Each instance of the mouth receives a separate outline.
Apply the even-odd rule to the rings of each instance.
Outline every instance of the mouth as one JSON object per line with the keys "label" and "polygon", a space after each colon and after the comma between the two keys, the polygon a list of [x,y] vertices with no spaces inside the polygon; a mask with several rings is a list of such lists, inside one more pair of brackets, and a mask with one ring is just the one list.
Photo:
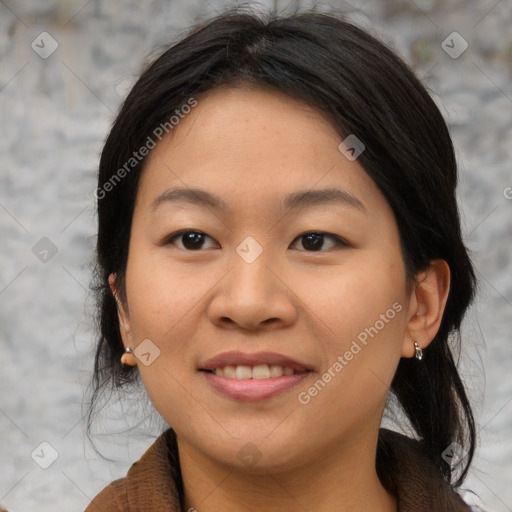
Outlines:
{"label": "mouth", "polygon": [[257,401],[270,398],[295,386],[312,372],[312,368],[304,364],[282,355],[274,353],[245,354],[240,352],[228,352],[215,357],[205,362],[199,369],[205,376],[207,381],[213,389],[228,398],[245,401]]}
{"label": "mouth", "polygon": [[261,380],[286,376],[307,372],[307,370],[297,371],[290,367],[285,367],[278,365],[261,364],[253,366],[243,365],[236,365],[238,366],[229,365],[222,367],[215,368],[214,370],[203,370],[205,371],[225,378],[242,380],[251,379]]}
{"label": "mouth", "polygon": [[261,352],[252,354],[235,351],[231,351],[216,356],[204,362],[199,369],[220,376],[228,378],[245,379],[266,379],[292,375],[307,372],[313,369],[309,366],[284,355],[271,352]]}

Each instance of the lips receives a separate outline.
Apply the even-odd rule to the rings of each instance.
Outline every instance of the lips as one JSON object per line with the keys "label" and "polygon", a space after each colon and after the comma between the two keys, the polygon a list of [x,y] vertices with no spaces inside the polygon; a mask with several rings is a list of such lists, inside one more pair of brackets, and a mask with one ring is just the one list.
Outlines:
{"label": "lips", "polygon": [[252,354],[237,352],[228,352],[214,357],[206,361],[199,369],[204,375],[209,385],[217,392],[232,399],[247,401],[259,401],[271,398],[295,386],[310,374],[312,370],[310,366],[277,353],[263,352]]}

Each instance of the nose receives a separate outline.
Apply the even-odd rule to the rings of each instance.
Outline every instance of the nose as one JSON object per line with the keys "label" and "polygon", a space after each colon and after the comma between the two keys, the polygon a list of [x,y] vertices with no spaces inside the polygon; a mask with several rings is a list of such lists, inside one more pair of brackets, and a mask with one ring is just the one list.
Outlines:
{"label": "nose", "polygon": [[220,327],[253,331],[280,328],[292,325],[296,321],[298,301],[292,290],[291,283],[287,283],[286,275],[280,267],[269,259],[271,251],[267,247],[256,260],[249,263],[235,253],[232,260],[231,270],[219,284],[217,291],[210,303],[208,313],[211,322]]}

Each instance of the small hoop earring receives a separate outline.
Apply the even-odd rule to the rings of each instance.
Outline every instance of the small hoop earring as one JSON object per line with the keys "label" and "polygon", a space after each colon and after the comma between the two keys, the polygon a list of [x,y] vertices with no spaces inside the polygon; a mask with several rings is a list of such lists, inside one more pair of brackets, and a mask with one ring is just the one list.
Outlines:
{"label": "small hoop earring", "polygon": [[417,342],[414,342],[415,350],[415,358],[419,360],[422,360],[423,356],[423,351],[421,347],[419,346]]}
{"label": "small hoop earring", "polygon": [[125,347],[125,349],[124,353],[121,358],[121,364],[125,366],[136,366],[136,359],[134,354],[130,347]]}

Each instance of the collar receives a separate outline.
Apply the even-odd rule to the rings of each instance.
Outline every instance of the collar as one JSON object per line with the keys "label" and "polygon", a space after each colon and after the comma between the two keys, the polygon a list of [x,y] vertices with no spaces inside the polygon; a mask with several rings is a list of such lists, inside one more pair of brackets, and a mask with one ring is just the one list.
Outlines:
{"label": "collar", "polygon": [[[420,443],[401,434],[385,429],[380,429],[377,459],[379,476],[386,487],[397,496],[398,512],[470,512],[470,508],[444,479],[439,471],[423,452]],[[105,503],[109,503],[109,511],[114,503],[119,511],[159,510],[165,512],[179,512],[183,491],[178,455],[176,436],[173,430],[169,429],[161,435],[138,461],[132,465],[125,478],[112,483],[98,498],[103,497],[103,501],[95,499],[86,512],[104,509]]]}

